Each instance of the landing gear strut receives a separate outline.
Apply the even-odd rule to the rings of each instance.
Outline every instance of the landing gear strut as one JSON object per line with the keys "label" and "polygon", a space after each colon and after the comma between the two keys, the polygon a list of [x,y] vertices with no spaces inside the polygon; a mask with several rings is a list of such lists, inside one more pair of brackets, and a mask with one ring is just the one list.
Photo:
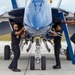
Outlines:
{"label": "landing gear strut", "polygon": [[36,45],[35,56],[31,56],[30,63],[30,68],[31,70],[35,70],[35,62],[37,64],[41,64],[41,70],[46,70],[46,57],[44,56],[41,57],[41,38],[40,37],[36,37],[35,39]]}

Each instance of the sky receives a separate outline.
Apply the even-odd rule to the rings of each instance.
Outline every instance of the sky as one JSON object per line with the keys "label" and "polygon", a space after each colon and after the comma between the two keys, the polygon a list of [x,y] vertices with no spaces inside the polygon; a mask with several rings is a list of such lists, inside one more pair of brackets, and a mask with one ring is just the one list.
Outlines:
{"label": "sky", "polygon": [[[75,13],[75,0],[62,0],[60,7],[61,8],[65,10],[73,13],[74,11]],[[53,0],[53,7],[58,7],[58,4],[60,0]]]}
{"label": "sky", "polygon": [[[67,11],[71,12],[75,12],[75,0],[62,0],[62,2],[60,8],[61,8]],[[11,2],[11,0],[0,0],[0,15],[6,12],[13,10]],[[27,0],[16,0],[17,2],[18,7],[20,8],[21,7],[25,7],[25,1],[29,1]],[[53,0],[53,3],[51,4],[53,8],[54,7],[58,8],[58,5],[60,0]]]}

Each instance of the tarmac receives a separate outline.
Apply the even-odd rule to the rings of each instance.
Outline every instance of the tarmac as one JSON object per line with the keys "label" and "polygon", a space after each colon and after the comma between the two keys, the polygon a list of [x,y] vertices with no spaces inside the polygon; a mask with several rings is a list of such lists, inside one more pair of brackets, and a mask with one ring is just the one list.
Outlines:
{"label": "tarmac", "polygon": [[[45,49],[43,45],[42,47],[43,47],[42,51],[43,49],[42,54],[42,55],[46,56],[46,70],[42,70],[40,69],[40,64],[38,65],[37,63],[36,65],[36,69],[34,70],[30,70],[30,61],[29,63],[30,58],[29,60],[31,52],[27,53],[25,50],[21,52],[21,54],[20,58],[18,62],[20,62],[18,64],[18,68],[21,69],[21,72],[14,72],[8,69],[8,65],[10,64],[11,60],[3,60],[4,56],[4,46],[8,44],[9,46],[10,44],[9,40],[8,42],[4,41],[0,41],[0,75],[75,75],[75,65],[73,65],[71,61],[67,61],[65,55],[60,55],[61,63],[61,67],[63,68],[55,70],[51,67],[54,65],[55,65],[54,51],[51,45],[50,47],[52,51],[50,52],[52,53],[48,53]],[[33,52],[32,50],[32,55],[34,55],[34,48],[35,50],[34,46],[35,48],[35,44],[32,48]],[[66,48],[66,46],[67,46],[65,42],[62,43],[64,48]],[[25,48],[23,49],[26,49],[26,45]],[[14,56],[10,57],[13,58],[13,57]]]}

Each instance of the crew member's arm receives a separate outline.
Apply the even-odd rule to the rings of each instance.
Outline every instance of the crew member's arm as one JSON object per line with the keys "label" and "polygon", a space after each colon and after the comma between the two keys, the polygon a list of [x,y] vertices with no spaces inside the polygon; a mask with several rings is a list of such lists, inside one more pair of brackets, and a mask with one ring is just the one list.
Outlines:
{"label": "crew member's arm", "polygon": [[51,35],[55,37],[56,36],[57,36],[56,32],[54,28],[50,29],[54,32],[50,32]]}
{"label": "crew member's arm", "polygon": [[70,20],[72,21],[62,21],[62,23],[67,23],[67,24],[72,26],[75,25],[75,20]]}
{"label": "crew member's arm", "polygon": [[23,32],[21,31],[24,31],[25,28],[24,27],[19,31],[17,31],[16,30],[15,35],[19,35]]}
{"label": "crew member's arm", "polygon": [[56,32],[54,33],[50,34],[55,37],[57,36]]}
{"label": "crew member's arm", "polygon": [[62,32],[62,28],[59,24],[58,26],[57,24],[56,31],[53,29],[55,28],[51,29],[54,30],[54,33],[52,33],[52,37],[53,36],[55,37],[59,35],[56,33],[56,32],[60,33],[59,32],[61,33]]}
{"label": "crew member's arm", "polygon": [[21,36],[23,38],[25,38],[26,34],[26,32],[25,30]]}

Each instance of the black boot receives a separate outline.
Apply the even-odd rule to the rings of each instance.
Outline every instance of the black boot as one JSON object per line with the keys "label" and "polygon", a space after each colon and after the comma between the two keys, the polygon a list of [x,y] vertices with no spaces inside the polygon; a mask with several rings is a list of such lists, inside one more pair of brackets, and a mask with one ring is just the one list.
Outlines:
{"label": "black boot", "polygon": [[21,70],[20,69],[16,69],[12,68],[12,71],[15,72],[21,72]]}
{"label": "black boot", "polygon": [[54,65],[53,68],[54,69],[60,69],[62,67],[58,65]]}
{"label": "black boot", "polygon": [[8,69],[12,69],[14,67],[8,66]]}

